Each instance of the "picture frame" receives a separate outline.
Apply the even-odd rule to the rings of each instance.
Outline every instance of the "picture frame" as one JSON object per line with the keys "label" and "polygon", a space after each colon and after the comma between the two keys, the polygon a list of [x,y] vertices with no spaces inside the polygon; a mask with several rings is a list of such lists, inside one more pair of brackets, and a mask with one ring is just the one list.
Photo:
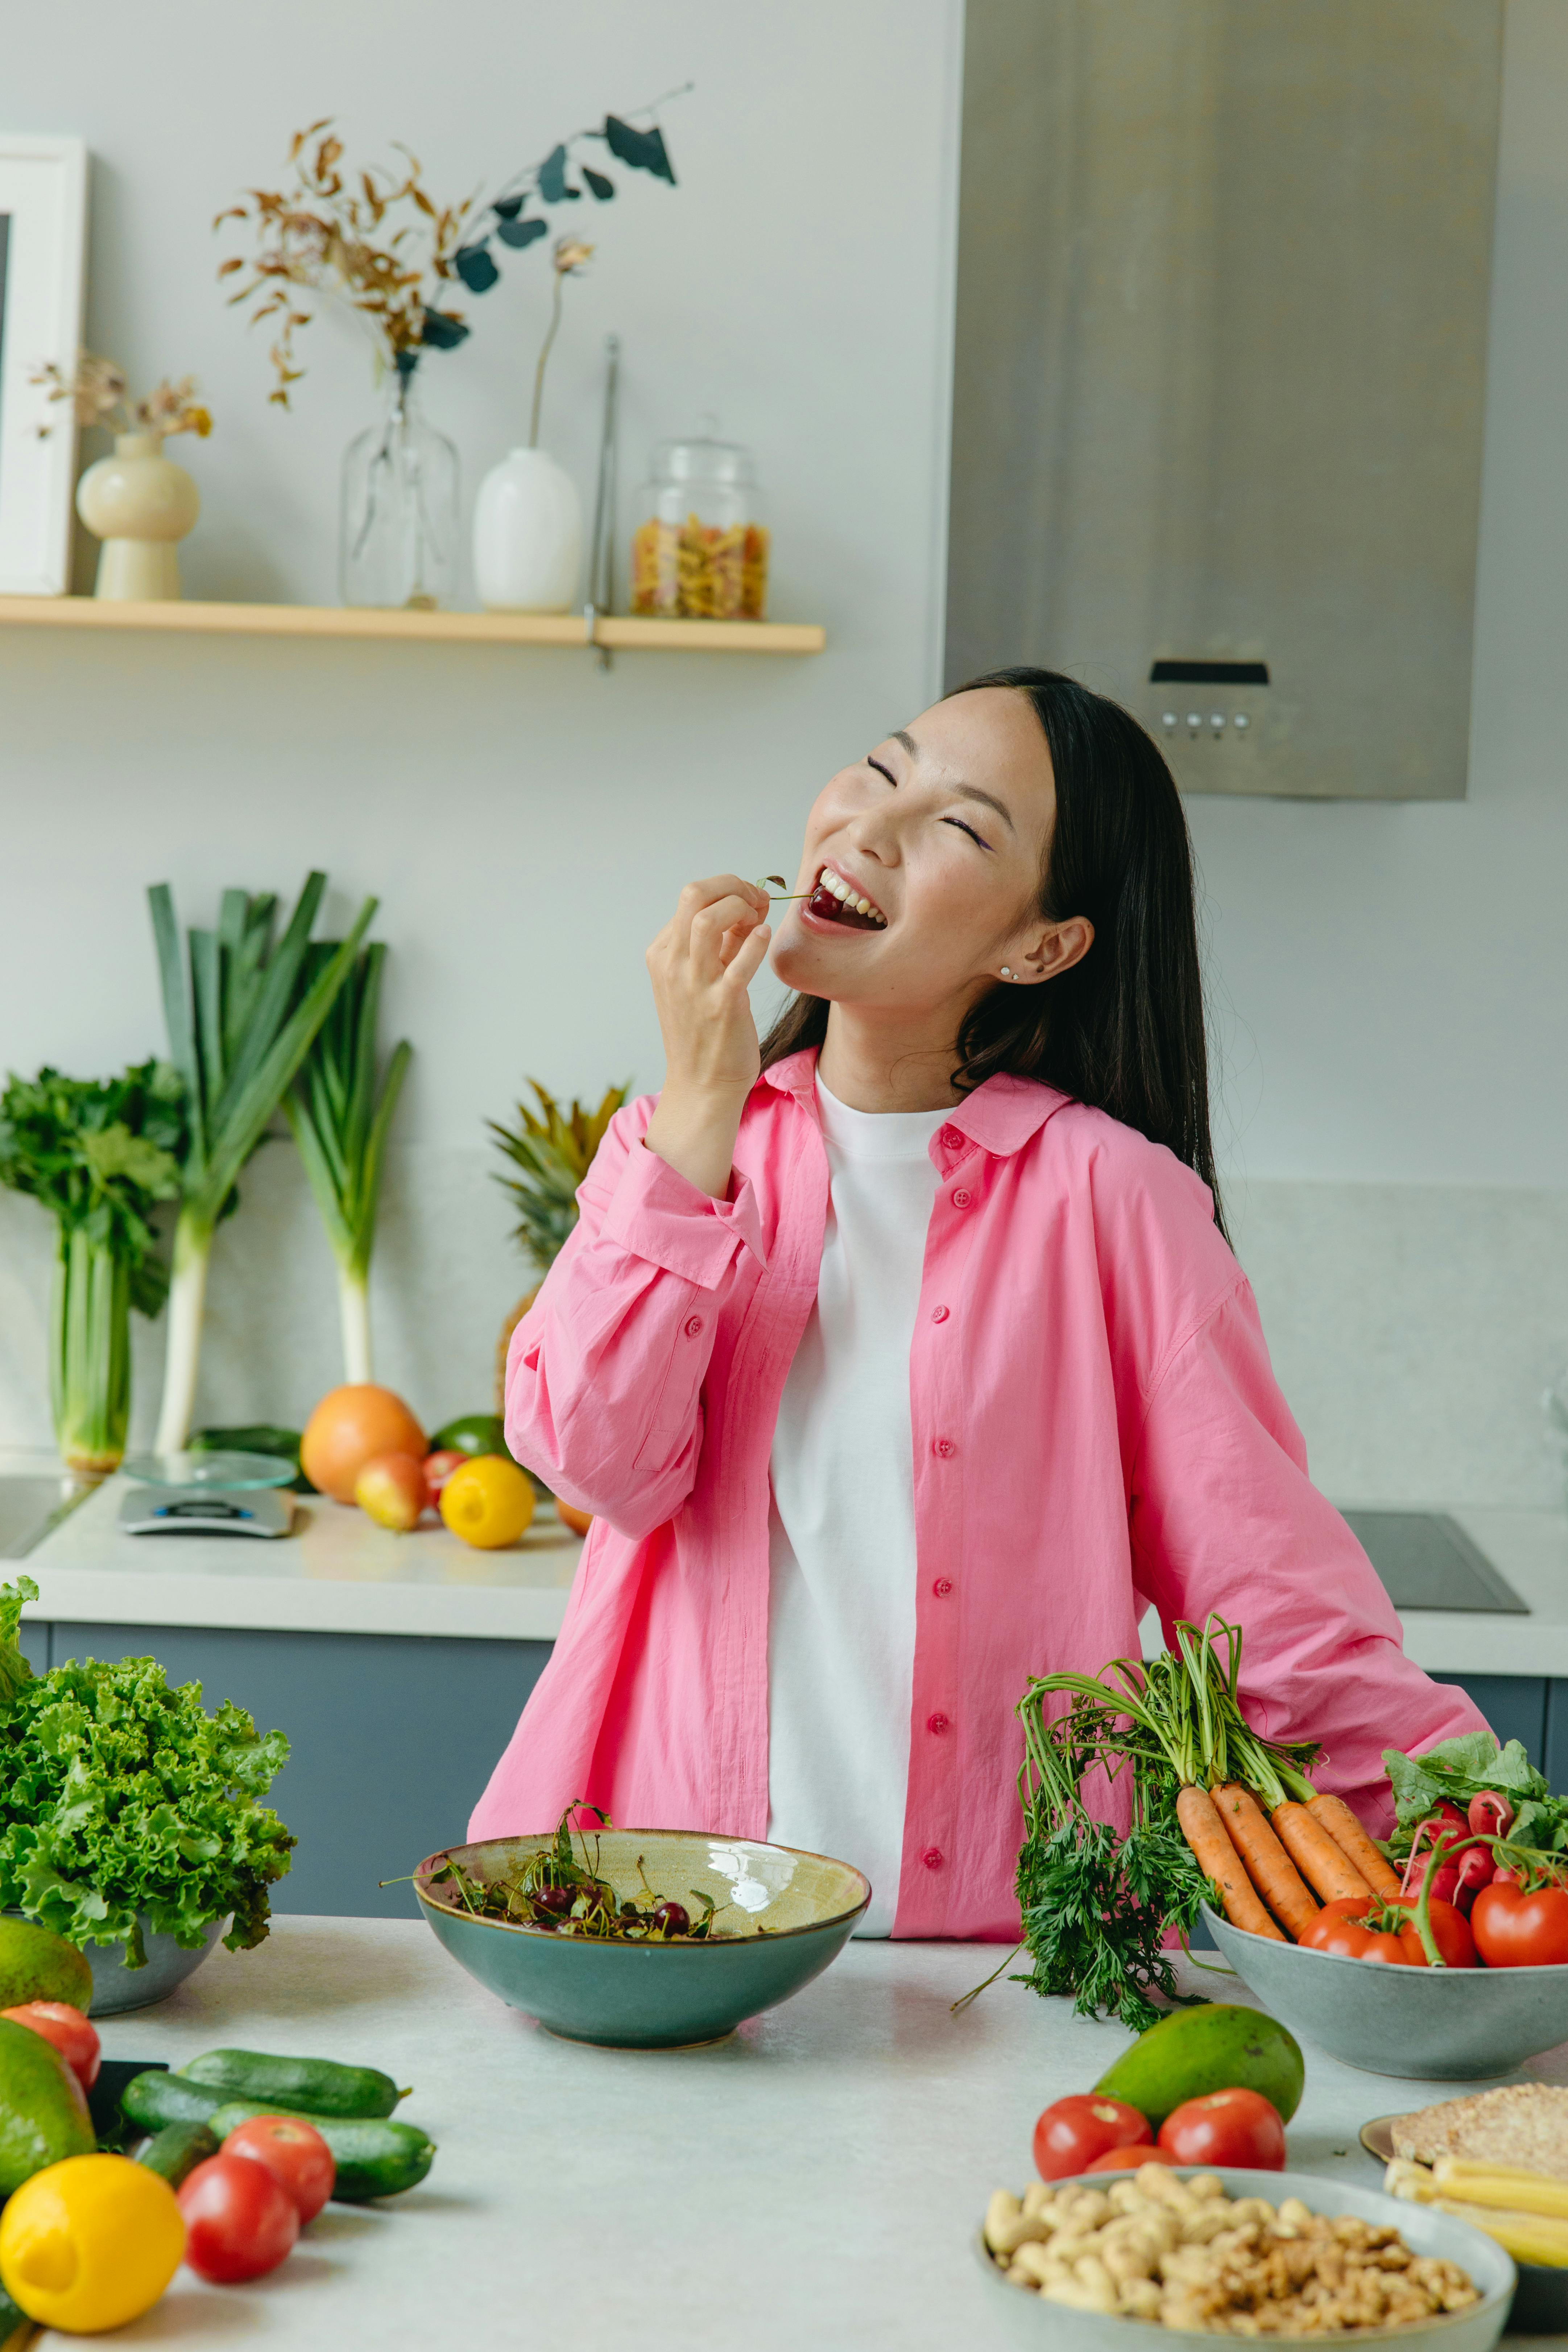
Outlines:
{"label": "picture frame", "polygon": [[87,148],[79,139],[0,134],[0,595],[59,596],[68,592],[78,430],[69,403],[48,404],[46,387],[29,381],[50,361],[68,381],[74,372],[82,333],[87,207]]}

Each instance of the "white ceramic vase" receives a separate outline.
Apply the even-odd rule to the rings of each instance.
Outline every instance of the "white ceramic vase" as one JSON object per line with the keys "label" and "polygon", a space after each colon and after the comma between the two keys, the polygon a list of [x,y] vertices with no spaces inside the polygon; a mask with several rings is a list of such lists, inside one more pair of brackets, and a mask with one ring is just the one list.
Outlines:
{"label": "white ceramic vase", "polygon": [[118,435],[113,453],[87,468],[77,487],[77,509],[85,526],[102,541],[94,594],[99,598],[126,601],[171,601],[182,596],[176,546],[199,519],[200,502],[197,486],[186,471],[165,456],[162,435],[143,433]]}
{"label": "white ceramic vase", "polygon": [[479,489],[474,520],[474,568],[479,600],[487,609],[539,612],[566,612],[576,603],[582,569],[584,529],[581,503],[573,479],[543,451],[517,447],[487,473]]}

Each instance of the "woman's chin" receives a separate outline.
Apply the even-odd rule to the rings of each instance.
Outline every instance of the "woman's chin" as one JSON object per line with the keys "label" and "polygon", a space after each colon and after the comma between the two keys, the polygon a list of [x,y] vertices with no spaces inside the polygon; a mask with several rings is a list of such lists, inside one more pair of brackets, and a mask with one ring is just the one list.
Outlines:
{"label": "woman's chin", "polygon": [[792,927],[774,942],[769,960],[773,975],[787,988],[805,994],[835,997],[853,991],[853,982],[844,971],[844,957],[834,954],[831,943],[816,941]]}

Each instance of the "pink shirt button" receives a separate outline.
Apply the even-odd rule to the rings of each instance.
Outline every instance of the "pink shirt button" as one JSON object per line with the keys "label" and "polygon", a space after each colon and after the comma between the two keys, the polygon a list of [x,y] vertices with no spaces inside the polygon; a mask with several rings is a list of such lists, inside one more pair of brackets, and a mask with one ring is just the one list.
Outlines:
{"label": "pink shirt button", "polygon": [[934,1441],[933,1451],[939,1458],[947,1459],[952,1458],[956,1453],[956,1446],[950,1438],[941,1437]]}
{"label": "pink shirt button", "polygon": [[931,1591],[936,1597],[947,1597],[952,1591],[952,1581],[944,1577],[940,1577],[933,1580]]}
{"label": "pink shirt button", "polygon": [[952,1151],[955,1151],[963,1148],[965,1140],[962,1131],[948,1124],[941,1129],[939,1139],[943,1148]]}
{"label": "pink shirt button", "polygon": [[971,1204],[973,1195],[967,1189],[958,1189],[952,1195],[954,1207],[963,1209]]}
{"label": "pink shirt button", "polygon": [[949,1729],[949,1719],[943,1713],[935,1712],[928,1719],[927,1727],[929,1733],[940,1736]]}
{"label": "pink shirt button", "polygon": [[932,1321],[939,1324],[949,1318],[950,1309],[945,1306],[939,1306],[932,1309],[931,1318]]}
{"label": "pink shirt button", "polygon": [[942,1864],[944,1858],[940,1849],[933,1847],[926,1849],[921,1857],[924,1866],[931,1870],[939,1869]]}
{"label": "pink shirt button", "polygon": [[694,1338],[700,1335],[703,1328],[702,1318],[699,1316],[693,1315],[687,1319],[684,1328],[687,1336]]}

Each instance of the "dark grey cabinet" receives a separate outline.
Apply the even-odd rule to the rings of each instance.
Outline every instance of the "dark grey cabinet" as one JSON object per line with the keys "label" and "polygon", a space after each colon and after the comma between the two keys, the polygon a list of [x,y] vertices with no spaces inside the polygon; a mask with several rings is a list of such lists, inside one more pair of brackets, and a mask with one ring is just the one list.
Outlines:
{"label": "dark grey cabinet", "polygon": [[[231,1699],[253,1714],[260,1728],[283,1728],[292,1751],[269,1799],[299,1840],[290,1873],[273,1891],[273,1908],[280,1912],[407,1917],[416,1906],[403,1878],[426,1853],[465,1840],[467,1821],[552,1650],[547,1642],[142,1626],[105,1623],[32,1623],[22,1628],[22,1647],[37,1672],[71,1656],[157,1656],[172,1683],[201,1682],[208,1706]],[[1568,1788],[1568,1682],[1532,1677],[1447,1675],[1474,1699],[1500,1739],[1519,1738],[1558,1789]]]}
{"label": "dark grey cabinet", "polygon": [[156,1656],[173,1684],[200,1681],[209,1707],[229,1699],[251,1712],[261,1729],[281,1727],[290,1741],[290,1758],[268,1799],[299,1840],[289,1874],[271,1892],[276,1912],[407,1917],[416,1907],[407,1885],[378,1885],[405,1875],[428,1853],[465,1840],[468,1816],[551,1651],[549,1643],[59,1622],[24,1626],[24,1647],[37,1671],[72,1656]]}

